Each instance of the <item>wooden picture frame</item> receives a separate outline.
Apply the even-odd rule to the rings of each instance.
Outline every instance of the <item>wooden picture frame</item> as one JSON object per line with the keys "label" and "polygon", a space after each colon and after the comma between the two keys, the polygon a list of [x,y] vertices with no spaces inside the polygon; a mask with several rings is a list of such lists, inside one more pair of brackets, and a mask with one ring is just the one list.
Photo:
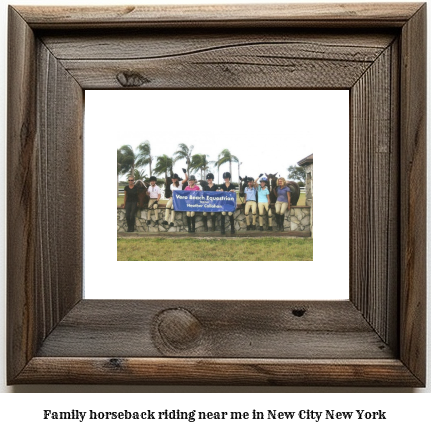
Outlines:
{"label": "wooden picture frame", "polygon": [[[426,5],[422,3],[312,4],[157,7],[9,7],[8,89],[7,332],[7,384],[36,383],[172,384],[376,386],[425,386],[426,258],[426,70]],[[83,125],[84,89],[188,88],[239,88],[350,89],[350,298],[346,301],[217,301],[181,300],[103,301],[82,299],[83,261]]]}

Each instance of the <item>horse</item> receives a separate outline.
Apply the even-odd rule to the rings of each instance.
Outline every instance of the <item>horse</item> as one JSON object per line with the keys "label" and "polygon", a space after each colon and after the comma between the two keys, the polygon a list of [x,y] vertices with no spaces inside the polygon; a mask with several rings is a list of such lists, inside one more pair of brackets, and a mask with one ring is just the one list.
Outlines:
{"label": "horse", "polygon": [[170,186],[172,183],[172,177],[167,177],[165,180],[165,187],[164,194],[166,199],[167,199],[171,198],[172,194],[172,192],[170,188]]}
{"label": "horse", "polygon": [[205,190],[206,187],[208,187],[208,182],[205,180],[199,180],[195,183],[197,184],[202,188],[200,189]]}
{"label": "horse", "polygon": [[239,186],[239,197],[240,197],[243,204],[245,204],[245,189],[248,185],[248,181],[245,180],[249,177],[245,176],[244,178],[240,176],[239,177],[240,181]]}
{"label": "horse", "polygon": [[277,176],[276,178],[277,173],[273,174],[266,174],[265,172],[265,175],[268,179],[268,188],[270,192],[270,201],[273,205],[277,200],[277,197],[275,193],[275,192],[277,185]]}
{"label": "horse", "polygon": [[[289,187],[290,191],[291,205],[296,206],[300,196],[300,187],[296,182],[292,181],[286,181],[286,185]],[[271,203],[275,203],[277,199],[275,194],[275,190],[278,184],[278,180],[276,176],[277,172],[276,174],[265,174],[268,178],[270,185],[270,197]]]}
{"label": "horse", "polygon": [[287,181],[286,184],[290,189],[291,201],[291,205],[296,206],[298,202],[300,195],[300,188],[298,184],[296,182],[292,181]]}
{"label": "horse", "polygon": [[138,203],[137,207],[140,209],[148,208],[149,196],[146,194],[148,187],[142,180],[137,180],[135,183],[135,187],[137,187],[138,191]]}

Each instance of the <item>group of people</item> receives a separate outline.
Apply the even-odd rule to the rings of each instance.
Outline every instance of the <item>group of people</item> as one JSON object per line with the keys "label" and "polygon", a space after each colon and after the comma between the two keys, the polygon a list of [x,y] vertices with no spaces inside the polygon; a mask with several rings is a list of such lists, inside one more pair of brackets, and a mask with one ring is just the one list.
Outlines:
{"label": "group of people", "polygon": [[[183,189],[186,191],[198,191],[200,190],[213,192],[220,191],[236,193],[235,188],[231,182],[230,183],[231,176],[229,172],[223,173],[224,182],[221,186],[217,186],[214,182],[214,175],[210,173],[206,175],[207,184],[202,187],[197,184],[194,174],[189,177],[184,169],[185,179],[180,182],[178,175],[174,174],[172,177],[172,183],[170,187],[173,196],[173,190],[182,189],[182,185],[188,181],[188,185]],[[166,209],[165,218],[162,224],[167,225],[174,226],[173,222],[175,215],[175,211],[173,208],[173,200],[171,196],[166,205]],[[208,232],[208,214],[210,214],[212,221],[212,231],[215,231],[216,221],[216,212],[202,212],[202,218],[204,225],[204,231]],[[234,224],[233,212],[221,212],[221,234],[225,234],[225,221],[226,213],[230,218],[231,228],[231,232],[235,233]],[[192,233],[195,232],[195,224],[196,212],[192,211],[186,211],[188,232]]]}
{"label": "group of people", "polygon": [[[134,176],[128,176],[128,185],[124,189],[124,201],[120,208],[125,208],[126,212],[127,232],[134,232],[135,216],[139,199],[139,190],[135,183]],[[150,185],[146,193],[149,197],[148,207],[149,211],[148,214],[147,225],[151,224],[150,215],[150,210],[153,210],[155,215],[156,223],[158,223],[158,203],[161,197],[161,191],[160,187],[156,185],[156,176],[150,176]]]}
{"label": "group of people", "polygon": [[[247,230],[256,230],[256,223],[257,211],[259,214],[259,229],[263,232],[263,214],[268,213],[268,230],[272,232],[272,212],[270,204],[270,195],[268,179],[261,173],[257,179],[246,178],[247,186],[242,194],[245,199],[245,210]],[[220,191],[236,193],[235,188],[231,181],[231,174],[227,172],[223,173],[224,184],[217,186],[214,182],[214,176],[211,172],[206,176],[207,184],[201,188],[197,183],[194,175],[188,176],[185,169],[183,169],[185,178],[181,180],[177,174],[173,174],[170,187],[172,194],[166,205],[165,217],[162,223],[164,225],[174,226],[175,211],[173,207],[173,201],[172,197],[175,190],[183,190],[183,184],[188,183],[184,190],[189,191]],[[275,205],[277,227],[280,231],[284,231],[284,217],[286,210],[290,210],[290,190],[284,178],[278,178],[278,185],[274,191],[277,197]],[[128,184],[124,189],[124,202],[121,207],[126,209],[126,219],[129,233],[134,231],[135,216],[138,200],[138,193],[133,176],[128,176]],[[150,185],[146,193],[149,197],[147,221],[148,226],[151,222],[151,211],[154,212],[156,226],[158,222],[158,204],[161,197],[161,189],[156,184],[156,177],[150,176]],[[231,234],[235,233],[233,212],[221,212],[221,234],[225,234],[225,218],[229,215],[231,230]],[[195,233],[195,221],[196,213],[192,211],[186,211],[188,232]],[[204,225],[204,231],[208,231],[208,220],[209,212],[202,212],[202,218]],[[211,230],[215,232],[216,220],[216,212],[210,212],[212,223]],[[252,218],[252,224],[250,220],[250,210]]]}
{"label": "group of people", "polygon": [[[260,174],[256,180],[250,177],[245,179],[248,185],[244,188],[245,208],[247,230],[256,230],[256,224],[257,210],[259,214],[259,229],[263,232],[263,215],[268,213],[268,230],[272,232],[272,215],[269,186],[267,177]],[[284,231],[284,219],[286,210],[290,210],[290,188],[288,187],[285,178],[278,178],[278,184],[274,191],[277,198],[275,205],[277,227],[279,231]],[[252,214],[252,223],[250,223],[250,210]]]}

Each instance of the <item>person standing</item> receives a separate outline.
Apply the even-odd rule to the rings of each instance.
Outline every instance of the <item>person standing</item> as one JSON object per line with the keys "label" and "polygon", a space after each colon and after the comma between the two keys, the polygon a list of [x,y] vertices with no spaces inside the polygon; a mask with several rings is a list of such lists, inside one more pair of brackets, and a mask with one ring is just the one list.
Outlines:
{"label": "person standing", "polygon": [[[204,192],[205,191],[217,191],[218,187],[218,186],[213,183],[214,177],[213,173],[208,173],[206,177],[208,184],[208,185],[203,187]],[[208,231],[207,218],[208,213],[207,212],[203,212],[203,217],[202,217],[204,225],[204,231],[206,232]],[[216,214],[215,212],[211,212],[212,224],[212,231],[215,231],[216,219]]]}
{"label": "person standing", "polygon": [[[221,185],[220,189],[225,192],[227,192],[236,193],[235,188],[230,181],[231,179],[231,174],[228,172],[224,172],[226,173],[223,173],[224,184]],[[221,234],[225,234],[225,217],[227,213],[227,212],[222,212],[221,221]],[[228,214],[230,219],[231,229],[231,233],[233,234],[235,233],[234,222],[233,212],[228,212]]]}
{"label": "person standing", "polygon": [[[185,174],[185,179],[181,181],[177,173],[173,174],[172,179],[172,184],[170,185],[171,195],[166,205],[165,215],[165,219],[162,224],[167,225],[174,226],[175,211],[173,207],[173,190],[182,190],[183,184],[187,182],[188,178],[185,168],[183,171]],[[169,224],[169,222],[169,215],[171,220]]]}
{"label": "person standing", "polygon": [[[195,231],[195,213],[196,212],[192,211],[190,212],[186,212],[187,219],[188,231],[194,233]],[[197,191],[201,190],[199,186],[195,183],[196,179],[194,175],[189,176],[189,183],[187,187],[186,186],[185,191]]]}
{"label": "person standing", "polygon": [[[246,217],[247,230],[255,230],[256,228],[257,202],[256,204],[257,194],[257,189],[254,181],[252,177],[247,178],[248,186],[244,188],[245,200],[245,208],[244,212]],[[251,209],[252,213],[252,224],[251,226],[250,221],[249,214]]]}
{"label": "person standing", "polygon": [[286,181],[282,176],[278,180],[278,185],[275,191],[277,198],[275,205],[276,217],[276,221],[279,231],[284,231],[284,218],[286,210],[290,211],[290,203],[291,199],[290,194],[290,188],[287,186]]}
{"label": "person standing", "polygon": [[148,210],[147,225],[150,225],[151,221],[150,214],[151,216],[151,210],[154,210],[155,218],[155,225],[158,225],[158,203],[161,197],[161,190],[156,184],[156,180],[157,180],[155,176],[150,176],[150,185],[147,191],[147,195],[149,195]]}
{"label": "person standing", "polygon": [[270,194],[269,189],[267,185],[268,179],[261,174],[257,180],[256,178],[256,183],[260,182],[260,184],[257,188],[258,198],[258,203],[260,231],[263,231],[263,215],[265,211],[268,215],[268,230],[272,232],[272,214],[270,206]]}
{"label": "person standing", "polygon": [[128,185],[124,189],[124,201],[120,208],[125,208],[126,212],[126,220],[128,228],[126,232],[134,232],[135,220],[135,216],[137,208],[138,198],[138,189],[135,185],[134,177],[130,176],[128,178]]}

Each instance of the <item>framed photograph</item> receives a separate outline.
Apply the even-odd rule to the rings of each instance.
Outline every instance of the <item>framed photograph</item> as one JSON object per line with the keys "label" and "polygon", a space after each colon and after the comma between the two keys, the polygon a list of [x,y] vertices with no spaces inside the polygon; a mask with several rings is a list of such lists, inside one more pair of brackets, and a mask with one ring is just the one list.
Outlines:
{"label": "framed photograph", "polygon": [[[9,7],[8,77],[7,334],[7,379],[9,385],[31,383],[256,385],[425,387],[426,255],[426,3],[350,4],[225,5],[221,6]],[[85,90],[117,90],[239,90],[286,89],[297,90],[348,90],[350,119],[349,158],[349,298],[345,300],[220,300],[202,299],[92,300],[84,298],[83,146]],[[336,268],[336,261],[328,270],[328,280],[322,281],[322,291]]]}
{"label": "framed photograph", "polygon": [[[284,89],[196,90],[147,90],[95,90],[85,92],[84,174],[84,290],[86,299],[178,299],[307,300],[346,300],[349,293],[349,90],[288,90]],[[207,160],[214,161],[225,148],[243,164],[225,162],[220,168],[210,165],[216,185],[224,183],[222,176],[225,171],[231,171],[232,182],[239,182],[239,176],[257,178],[260,173],[272,173],[287,178],[287,169],[314,152],[316,161],[313,169],[312,156],[305,160],[308,178],[304,193],[295,196],[301,183],[289,183],[292,209],[284,209],[284,231],[278,228],[277,203],[271,206],[272,232],[266,222],[266,211],[262,218],[255,202],[245,210],[245,196],[237,195],[237,208],[231,217],[225,216],[225,235],[221,233],[221,213],[208,213],[204,232],[203,213],[196,211],[196,233],[187,233],[186,212],[165,210],[171,203],[161,195],[157,226],[155,211],[137,210],[133,232],[128,232],[125,208],[117,208],[117,214],[106,211],[106,203],[114,203],[114,172],[107,176],[106,167],[115,168],[115,155],[119,147],[129,156],[133,155],[139,164],[139,142],[145,142],[153,157],[152,166],[135,168],[135,181],[147,174],[146,182],[155,170],[163,190],[166,172],[156,171],[165,158],[175,160],[175,150],[184,145],[193,150],[191,161],[201,154],[207,154]],[[330,284],[322,291],[320,282],[329,269],[326,260],[331,249],[332,262],[337,262],[337,272],[331,272]],[[174,163],[173,172],[185,176],[186,162],[181,160]],[[191,166],[190,175],[195,175],[200,185],[205,174]],[[274,283],[273,279],[280,270],[286,283]],[[117,203],[125,203],[124,182]],[[223,270],[218,277],[209,277],[216,267]],[[318,234],[312,239],[310,230],[313,223]],[[189,283],[189,274],[202,283]],[[333,202],[337,209],[328,211],[328,202]],[[277,269],[277,261],[289,261]],[[167,268],[172,276],[165,284]],[[131,169],[126,163],[126,181]],[[117,237],[113,230],[117,221]],[[139,273],[148,276],[137,279]]]}

